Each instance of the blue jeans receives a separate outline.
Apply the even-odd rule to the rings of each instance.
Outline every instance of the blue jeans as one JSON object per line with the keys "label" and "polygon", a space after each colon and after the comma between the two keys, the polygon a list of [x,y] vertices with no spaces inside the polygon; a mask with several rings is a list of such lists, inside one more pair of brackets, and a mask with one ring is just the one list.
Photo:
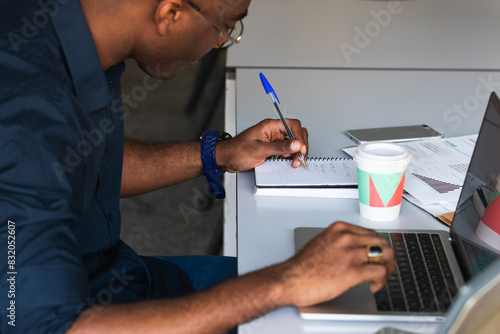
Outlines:
{"label": "blue jeans", "polygon": [[220,282],[237,276],[237,263],[235,257],[213,256],[177,256],[173,257],[163,256],[155,257],[155,258],[173,263],[181,268],[187,275],[191,281],[195,291],[200,291]]}
{"label": "blue jeans", "polygon": [[[91,278],[91,296],[98,296],[103,291],[111,293],[112,302],[117,304],[134,302],[143,300],[166,299],[181,297],[207,288],[219,282],[237,276],[236,258],[216,256],[200,256],[160,257],[140,256],[121,240],[116,246],[105,251],[87,256],[85,264]],[[109,290],[112,284],[113,290]],[[105,301],[110,302],[107,298]]]}
{"label": "blue jeans", "polygon": [[[155,258],[163,261],[167,261],[176,265],[182,269],[187,275],[196,291],[200,291],[220,282],[237,276],[237,262],[235,257],[211,256],[178,256],[174,257],[160,256]],[[226,334],[237,334],[237,329],[235,327]]]}

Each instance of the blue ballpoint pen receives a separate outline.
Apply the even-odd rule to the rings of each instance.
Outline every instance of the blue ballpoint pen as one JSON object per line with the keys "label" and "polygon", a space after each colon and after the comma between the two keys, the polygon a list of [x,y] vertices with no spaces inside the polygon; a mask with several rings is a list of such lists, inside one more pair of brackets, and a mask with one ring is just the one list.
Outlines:
{"label": "blue ballpoint pen", "polygon": [[[277,112],[279,117],[285,128],[288,136],[290,140],[294,140],[295,138],[288,125],[281,111],[280,106],[280,102],[274,90],[264,75],[261,73],[259,73],[261,81],[266,93],[269,97],[275,108]],[[297,154],[301,163],[302,163],[305,169],[308,169],[304,157],[299,150]]]}

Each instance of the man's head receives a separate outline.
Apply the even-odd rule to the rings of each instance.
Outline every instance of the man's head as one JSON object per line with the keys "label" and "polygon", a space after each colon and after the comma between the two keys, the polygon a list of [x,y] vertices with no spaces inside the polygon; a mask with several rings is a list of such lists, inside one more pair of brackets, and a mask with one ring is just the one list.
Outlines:
{"label": "man's head", "polygon": [[167,79],[172,77],[179,73],[185,66],[194,64],[211,50],[226,41],[228,35],[233,27],[239,28],[239,22],[246,14],[250,0],[154,0],[155,4],[152,8],[148,27],[138,33],[138,37],[131,55],[143,70],[152,76]]}
{"label": "man's head", "polygon": [[237,22],[246,16],[250,0],[79,0],[92,33],[103,68],[106,69],[128,58],[134,58],[142,69],[153,77],[167,79],[177,75],[185,66],[194,64],[213,48],[226,41],[226,37],[234,26],[233,35],[238,33],[239,26]]}

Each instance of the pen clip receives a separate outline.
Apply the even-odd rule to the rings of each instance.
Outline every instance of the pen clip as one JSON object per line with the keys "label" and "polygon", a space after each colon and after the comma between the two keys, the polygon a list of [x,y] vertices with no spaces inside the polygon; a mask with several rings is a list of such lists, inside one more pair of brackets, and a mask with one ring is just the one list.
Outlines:
{"label": "pen clip", "polygon": [[276,94],[274,90],[263,73],[260,73],[259,75],[263,86],[265,90],[266,94],[268,94],[272,93],[276,99],[278,103],[280,103],[279,99]]}

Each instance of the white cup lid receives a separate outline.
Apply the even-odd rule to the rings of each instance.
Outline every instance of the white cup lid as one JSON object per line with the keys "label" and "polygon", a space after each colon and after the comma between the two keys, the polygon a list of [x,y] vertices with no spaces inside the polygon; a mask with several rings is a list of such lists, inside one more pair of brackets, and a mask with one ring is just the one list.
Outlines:
{"label": "white cup lid", "polygon": [[368,142],[358,146],[354,156],[354,160],[358,161],[375,162],[384,162],[403,161],[407,160],[409,163],[410,156],[407,150],[402,146],[393,143],[379,142]]}

